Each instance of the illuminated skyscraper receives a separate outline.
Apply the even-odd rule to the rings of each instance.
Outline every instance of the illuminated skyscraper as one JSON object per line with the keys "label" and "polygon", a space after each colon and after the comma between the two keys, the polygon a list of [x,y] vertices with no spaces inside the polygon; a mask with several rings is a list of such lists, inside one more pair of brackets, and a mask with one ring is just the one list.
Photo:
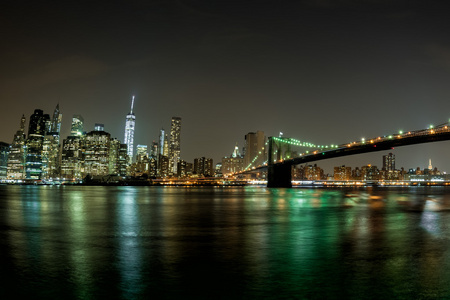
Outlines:
{"label": "illuminated skyscraper", "polygon": [[265,139],[264,132],[259,130],[256,132],[251,132],[246,135],[245,134],[244,168],[255,166],[259,166],[263,164],[265,160]]}
{"label": "illuminated skyscraper", "polygon": [[395,169],[395,155],[394,155],[391,153],[387,154],[389,155],[384,155],[383,158],[383,170],[388,171],[394,171]]}
{"label": "illuminated skyscraper", "polygon": [[80,115],[73,115],[71,129],[71,136],[82,136],[84,132],[84,120],[82,116]]}
{"label": "illuminated skyscraper", "polygon": [[62,115],[60,112],[59,105],[58,103],[55,109],[52,120],[47,121],[49,125],[44,137],[43,143],[42,154],[42,179],[50,179],[54,178],[59,177],[60,169],[60,134]]}
{"label": "illuminated skyscraper", "polygon": [[169,172],[173,175],[177,175],[177,169],[178,163],[180,160],[181,150],[180,152],[181,138],[181,118],[179,117],[172,117],[171,124],[170,138],[169,153]]}
{"label": "illuminated skyscraper", "polygon": [[202,158],[195,158],[194,161],[194,173],[201,176],[208,177],[214,176],[213,160],[210,158],[200,157]]}
{"label": "illuminated skyscraper", "polygon": [[164,148],[165,132],[163,128],[160,130],[159,141],[158,147],[159,149],[158,154],[163,155],[164,155]]}
{"label": "illuminated skyscraper", "polygon": [[49,128],[48,124],[51,124],[50,120],[50,116],[47,114],[43,114],[43,111],[37,108],[30,117],[28,136],[26,143],[27,150],[26,157],[26,179],[39,180],[42,178],[42,154],[44,137],[46,134]]}
{"label": "illuminated skyscraper", "polygon": [[62,115],[60,112],[59,105],[58,103],[54,111],[53,117],[51,123],[51,127],[48,131],[52,133],[54,136],[56,132],[58,137],[58,143],[59,141],[60,132],[62,119]]}
{"label": "illuminated skyscraper", "polygon": [[92,131],[87,133],[84,140],[84,171],[83,178],[87,175],[98,176],[102,176],[110,174],[109,171],[110,149],[111,138],[110,134],[104,131]]}
{"label": "illuminated skyscraper", "polygon": [[6,179],[7,175],[7,167],[8,163],[9,147],[10,145],[6,143],[2,142],[0,142],[0,179]]}
{"label": "illuminated skyscraper", "polygon": [[25,179],[25,159],[26,155],[25,134],[24,129],[25,131],[25,124],[26,120],[24,114],[21,119],[20,128],[16,133],[14,137],[13,141],[10,147],[10,152],[8,157],[7,168],[7,178],[9,179],[20,180]]}
{"label": "illuminated skyscraper", "polygon": [[132,100],[130,113],[126,115],[126,119],[125,132],[124,142],[127,146],[127,152],[129,159],[129,163],[131,164],[133,158],[134,146],[133,147],[134,141],[135,121],[135,116],[133,112],[134,100],[135,96],[132,96]]}

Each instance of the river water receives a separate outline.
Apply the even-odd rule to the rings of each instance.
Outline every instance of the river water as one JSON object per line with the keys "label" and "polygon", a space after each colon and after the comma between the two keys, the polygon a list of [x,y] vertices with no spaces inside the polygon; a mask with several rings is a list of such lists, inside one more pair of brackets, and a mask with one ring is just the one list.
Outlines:
{"label": "river water", "polygon": [[450,190],[443,187],[336,189],[270,189],[262,187],[127,187],[61,186],[5,186],[0,186],[0,299],[226,299],[450,299]]}

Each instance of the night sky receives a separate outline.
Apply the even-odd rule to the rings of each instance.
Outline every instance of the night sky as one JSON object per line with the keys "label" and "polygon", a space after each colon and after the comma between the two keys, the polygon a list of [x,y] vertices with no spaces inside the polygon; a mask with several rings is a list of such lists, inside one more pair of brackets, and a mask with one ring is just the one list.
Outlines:
{"label": "night sky", "polygon": [[[212,157],[215,163],[232,152],[236,142],[243,147],[245,133],[262,129],[268,137],[282,132],[286,136],[318,144],[337,144],[404,131],[420,129],[448,121],[450,117],[450,22],[446,1],[345,0],[251,1],[132,1],[3,1],[0,5],[0,94],[2,113],[0,128],[0,141],[11,143],[23,113],[28,118],[37,107],[51,114],[58,102],[63,115],[62,134],[64,139],[69,133],[72,114],[81,114],[85,120],[85,130],[92,131],[95,123],[105,123],[105,130],[123,141],[125,116],[129,112],[132,94],[136,96],[135,105],[136,123],[135,144],[148,144],[157,139],[161,127],[169,131],[171,116],[182,117],[181,158],[191,162],[196,157]],[[397,167],[428,167],[428,158],[441,170],[450,172],[450,141],[394,149]],[[381,167],[381,157],[386,151],[318,162],[328,172],[332,172],[331,167],[344,164],[354,167],[369,163]]]}

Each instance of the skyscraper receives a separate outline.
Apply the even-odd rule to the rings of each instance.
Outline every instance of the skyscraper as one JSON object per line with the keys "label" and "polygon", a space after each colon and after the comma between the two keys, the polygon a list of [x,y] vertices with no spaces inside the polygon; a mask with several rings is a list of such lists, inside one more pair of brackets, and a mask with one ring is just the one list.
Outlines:
{"label": "skyscraper", "polygon": [[244,168],[255,166],[259,166],[263,164],[265,160],[265,139],[264,132],[259,130],[256,132],[251,132],[245,135],[245,141]]}
{"label": "skyscraper", "polygon": [[0,142],[0,179],[6,179],[7,175],[8,158],[10,145],[6,143],[2,142]]}
{"label": "skyscraper", "polygon": [[60,112],[59,105],[58,103],[55,109],[52,120],[48,120],[49,125],[44,137],[43,143],[42,154],[42,179],[50,179],[54,178],[59,177],[60,169],[60,134],[62,115]]}
{"label": "skyscraper", "polygon": [[83,135],[84,131],[84,120],[82,116],[80,115],[73,115],[71,127],[71,136],[79,136]]}
{"label": "skyscraper", "polygon": [[160,130],[159,141],[159,149],[158,154],[163,155],[164,155],[164,148],[165,132],[163,128]]}
{"label": "skyscraper", "polygon": [[13,141],[10,147],[10,152],[8,157],[7,170],[7,178],[9,179],[20,180],[25,179],[25,158],[26,154],[25,137],[25,125],[26,119],[24,115],[21,117],[20,129],[15,133]]}
{"label": "skyscraper", "polygon": [[53,117],[51,123],[51,127],[49,131],[50,132],[54,134],[55,133],[57,133],[59,140],[60,131],[61,127],[62,115],[60,112],[59,105],[59,103],[58,103],[54,111]]}
{"label": "skyscraper", "polygon": [[42,178],[42,154],[44,137],[50,127],[48,124],[51,124],[50,120],[50,116],[47,114],[43,114],[43,111],[39,109],[35,109],[34,113],[30,117],[28,136],[26,143],[27,148],[26,159],[26,179],[39,180]]}
{"label": "skyscraper", "polygon": [[170,138],[169,153],[169,169],[171,173],[171,174],[176,175],[177,173],[177,169],[178,163],[180,160],[181,150],[180,152],[181,146],[180,148],[181,142],[181,118],[179,117],[172,117],[171,124]]}
{"label": "skyscraper", "polygon": [[391,153],[387,154],[389,155],[384,155],[383,158],[383,170],[388,171],[394,171],[395,169],[395,155],[394,155]]}
{"label": "skyscraper", "polygon": [[125,133],[124,142],[127,146],[127,152],[129,159],[129,163],[131,164],[134,155],[133,154],[134,150],[133,148],[134,140],[135,120],[135,116],[133,112],[134,100],[135,96],[132,96],[132,100],[130,113],[126,115]]}

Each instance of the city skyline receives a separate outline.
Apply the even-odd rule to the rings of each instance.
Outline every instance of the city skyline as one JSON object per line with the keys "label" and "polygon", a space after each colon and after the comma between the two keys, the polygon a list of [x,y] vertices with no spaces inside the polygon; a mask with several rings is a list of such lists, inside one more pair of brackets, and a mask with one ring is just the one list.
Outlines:
{"label": "city skyline", "polygon": [[[268,1],[248,1],[221,3],[204,3],[188,1],[168,1],[164,3],[139,2],[105,5],[96,2],[54,5],[45,1],[38,3],[4,3],[0,14],[5,25],[4,37],[7,42],[0,51],[1,74],[0,93],[5,114],[0,125],[0,141],[11,143],[21,115],[30,116],[35,108],[51,112],[58,102],[63,115],[61,136],[67,136],[70,130],[70,115],[79,114],[85,118],[86,131],[91,130],[95,123],[102,123],[112,136],[123,137],[123,113],[129,109],[128,99],[134,94],[139,101],[135,137],[135,144],[151,145],[158,137],[161,127],[169,131],[171,116],[183,118],[182,159],[189,161],[209,154],[215,162],[231,153],[236,143],[243,149],[246,134],[260,130],[268,136],[277,136],[281,130],[286,136],[318,143],[342,143],[407,130],[425,128],[433,123],[446,122],[450,116],[449,90],[448,86],[450,47],[448,43],[446,5],[442,2],[430,4],[424,1],[406,4],[399,1],[373,1],[362,3],[347,1],[301,1],[281,4]],[[426,167],[430,158],[441,170],[450,170],[449,141],[431,144],[402,147],[395,150],[398,166]],[[329,170],[337,165],[381,164],[380,158],[375,154],[333,160],[321,163]]]}
{"label": "city skyline", "polygon": [[[109,166],[105,174],[126,174],[141,173],[144,169],[147,174],[152,174],[150,168],[155,168],[155,173],[151,176],[174,177],[180,176],[177,170],[181,161],[184,169],[187,162],[181,158],[181,117],[175,117],[171,118],[170,140],[164,130],[160,130],[159,142],[153,142],[148,152],[148,145],[137,145],[136,156],[130,157],[130,145],[113,136],[104,130],[104,124],[96,123],[93,130],[83,131],[84,120],[81,115],[73,115],[70,133],[61,144],[60,132],[62,116],[58,103],[53,113],[53,117],[37,108],[29,118],[27,133],[24,129],[26,125],[26,117],[22,115],[19,131],[17,131],[11,144],[12,164],[16,163],[15,148],[23,149],[22,144],[29,148],[25,151],[26,159],[22,167],[12,167],[13,170],[22,168],[28,179],[39,179],[48,177],[59,177],[60,164],[58,158],[63,147],[62,156],[68,155],[67,150],[78,152],[86,152],[86,164],[91,164],[91,159],[98,160],[93,155],[90,159],[87,149],[82,150],[79,138],[87,141],[87,145],[93,134],[97,146],[105,147],[106,162]],[[226,161],[224,175],[238,171],[247,170],[267,163],[268,137],[261,131],[245,134],[245,143],[242,156],[236,143],[233,153],[216,161],[221,166]],[[353,161],[346,166],[342,161],[343,157],[335,159],[339,164],[332,166],[335,174],[338,167],[354,168],[369,166],[379,170],[411,172],[411,170],[436,171],[445,175],[448,171],[432,166],[430,158],[426,167],[416,166],[403,166],[395,167],[395,160],[394,147],[378,153],[390,152],[382,157],[381,168],[376,168],[381,165],[376,161],[357,166]],[[284,137],[280,131],[280,139],[284,139],[291,145],[286,153],[281,149],[281,156],[275,159],[286,159],[298,157],[312,152],[307,150],[335,148],[348,147],[352,144],[336,145],[316,145],[303,141],[303,145],[308,147],[294,147],[302,142],[294,139]],[[401,137],[406,137],[411,134],[421,134],[425,131],[429,134],[448,130],[448,123],[415,132],[403,132],[381,138],[385,140]],[[213,164],[212,159],[203,157],[194,158],[194,170],[201,168],[201,174],[212,174]],[[130,128],[134,130],[134,123],[135,117],[133,111],[134,97],[133,95],[130,113],[127,116],[124,141],[129,135]],[[321,175],[330,175],[334,173],[322,168],[324,160],[320,159],[311,163],[295,165],[300,169],[313,166],[326,171]],[[126,165],[130,166],[135,159],[138,164],[125,172],[125,166],[120,163],[122,155],[119,151],[121,146],[125,147],[125,153],[129,156]],[[208,160],[208,172],[203,172],[203,167],[198,167],[197,163],[199,159]],[[66,158],[61,167],[73,173],[71,165],[76,162],[70,159],[70,166]],[[360,144],[371,144],[373,140],[363,140],[353,142]],[[96,138],[99,134],[102,140],[107,135],[108,145]],[[161,155],[165,157],[165,166],[161,165]],[[127,123],[132,115],[133,126]],[[159,173],[161,167],[166,168],[164,173]],[[351,161],[354,155],[346,158]],[[76,160],[77,165],[83,162]],[[153,167],[151,159],[155,160]],[[40,167],[35,168],[38,162]],[[12,174],[18,173],[12,170]],[[94,175],[97,171],[93,169]]]}

